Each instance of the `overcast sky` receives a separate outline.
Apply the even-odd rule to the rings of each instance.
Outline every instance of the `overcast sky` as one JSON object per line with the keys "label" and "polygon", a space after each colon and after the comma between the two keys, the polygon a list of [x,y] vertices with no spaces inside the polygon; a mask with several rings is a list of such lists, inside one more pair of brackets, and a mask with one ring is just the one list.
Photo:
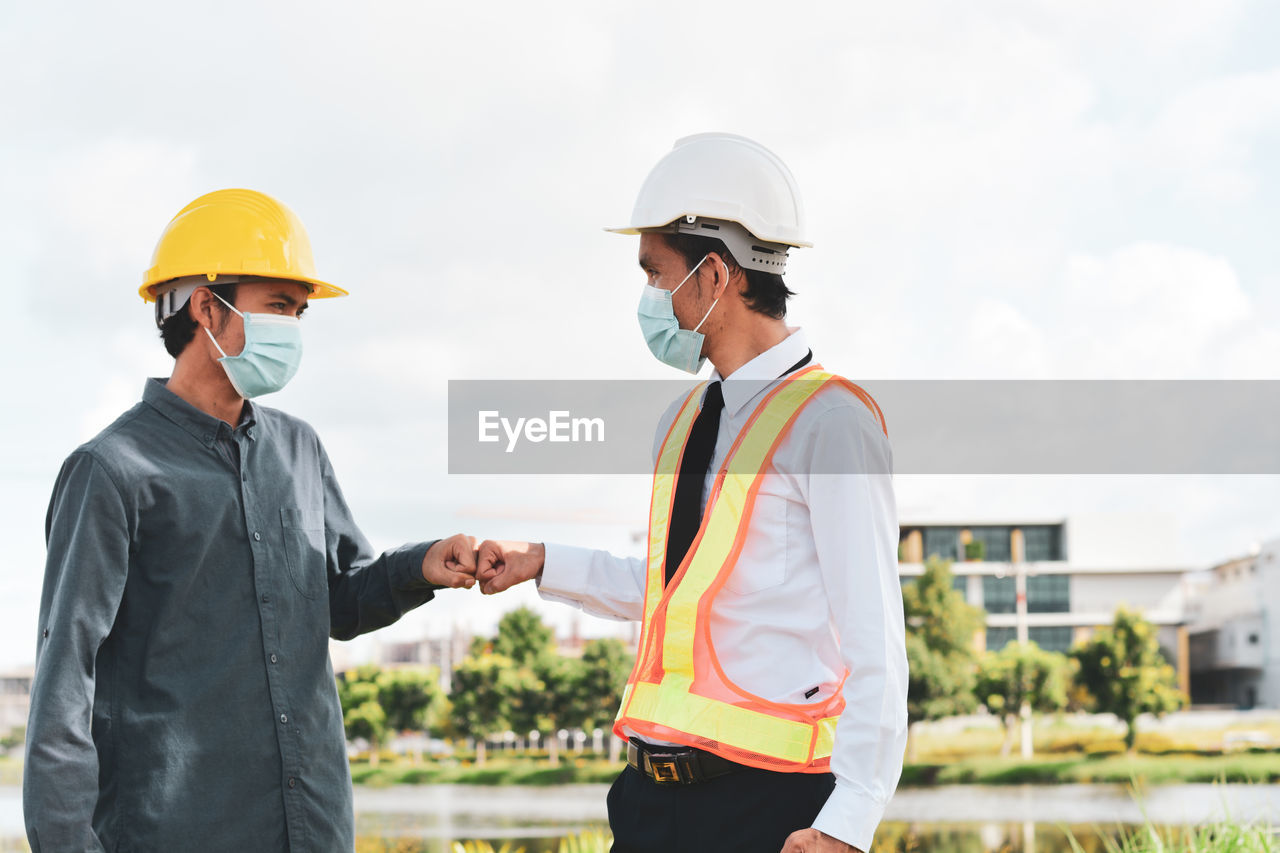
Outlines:
{"label": "overcast sky", "polygon": [[[549,539],[632,551],[648,505],[646,478],[462,478],[445,473],[445,383],[460,378],[675,378],[647,353],[634,318],[641,285],[633,240],[600,231],[625,221],[645,173],[679,136],[713,129],[754,136],[788,161],[804,192],[814,249],[792,253],[792,313],[826,367],[856,378],[1280,378],[1280,55],[1280,6],[1261,0],[1027,0],[968,3],[308,3],[3,4],[0,8],[0,277],[6,330],[0,338],[7,404],[0,435],[0,531],[8,550],[0,576],[0,668],[33,659],[47,500],[61,459],[139,399],[144,377],[167,375],[170,365],[136,290],[164,223],[194,196],[229,185],[261,189],[289,203],[308,226],[321,275],[351,290],[350,298],[316,303],[305,320],[306,359],[291,386],[264,402],[307,418],[324,439],[357,518],[378,547],[457,532]],[[1174,515],[1187,565],[1206,565],[1280,533],[1280,478],[898,478],[901,517],[977,518],[1142,510]],[[452,591],[386,633],[390,638],[491,625],[501,608],[532,597],[527,589],[505,601]],[[568,610],[546,609],[564,627]]]}

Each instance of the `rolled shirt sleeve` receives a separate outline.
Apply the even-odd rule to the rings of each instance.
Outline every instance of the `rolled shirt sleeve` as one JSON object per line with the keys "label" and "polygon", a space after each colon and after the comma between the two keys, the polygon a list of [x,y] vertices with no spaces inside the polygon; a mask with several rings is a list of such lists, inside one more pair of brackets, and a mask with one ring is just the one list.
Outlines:
{"label": "rolled shirt sleeve", "polygon": [[547,543],[543,571],[537,582],[540,596],[546,600],[569,604],[596,616],[619,621],[639,621],[643,616],[646,565],[643,559],[618,557],[606,551]]}
{"label": "rolled shirt sleeve", "polygon": [[[831,616],[839,637],[840,655],[849,672],[842,688],[846,705],[837,725],[831,765],[837,785],[812,826],[861,850],[870,850],[874,833],[901,774],[907,729],[907,668],[903,614],[896,556],[898,532],[892,477],[886,473],[849,474],[811,473],[807,478],[807,501]],[[811,472],[855,471],[886,472],[893,470],[890,445],[873,418],[856,403],[826,412],[818,422]]]}
{"label": "rolled shirt sleeve", "polygon": [[23,784],[24,815],[32,851],[100,851],[105,849],[91,826],[99,795],[99,757],[94,740],[94,724],[110,727],[109,716],[95,721],[94,709],[98,682],[98,652],[111,631],[123,594],[129,566],[130,514],[120,492],[100,462],[87,452],[77,452],[66,460],[56,482],[46,521],[47,560],[39,618],[36,669],[32,689]]}

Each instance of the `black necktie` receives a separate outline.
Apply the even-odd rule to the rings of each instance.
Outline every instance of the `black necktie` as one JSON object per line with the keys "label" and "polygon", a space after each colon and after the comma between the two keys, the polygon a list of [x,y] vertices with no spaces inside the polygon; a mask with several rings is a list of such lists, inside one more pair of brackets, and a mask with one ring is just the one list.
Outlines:
{"label": "black necktie", "polygon": [[[701,524],[702,514],[702,502],[706,473],[713,457],[724,400],[720,381],[708,385],[701,409],[696,417],[683,451],[676,486],[669,527],[665,566],[666,584],[670,582],[687,553]],[[783,376],[798,370],[812,359],[812,351],[785,371]]]}
{"label": "black necktie", "polygon": [[666,583],[670,582],[692,543],[700,526],[705,475],[711,463],[724,403],[721,382],[715,381],[708,386],[701,409],[696,417],[685,445],[678,474],[669,527],[665,571]]}

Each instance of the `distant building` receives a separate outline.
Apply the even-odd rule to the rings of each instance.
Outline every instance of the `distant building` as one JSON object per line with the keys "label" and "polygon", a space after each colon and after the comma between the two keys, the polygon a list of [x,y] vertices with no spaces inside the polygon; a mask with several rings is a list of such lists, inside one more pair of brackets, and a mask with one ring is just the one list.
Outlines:
{"label": "distant building", "polygon": [[375,661],[378,665],[388,668],[404,667],[437,668],[441,687],[447,692],[451,689],[452,677],[455,668],[469,653],[472,637],[471,633],[461,632],[455,628],[447,637],[425,637],[414,641],[381,643]]}
{"label": "distant building", "polygon": [[1227,704],[1246,709],[1257,707],[1280,708],[1280,579],[1280,538],[1259,547],[1256,553],[1226,561],[1210,569],[1188,610],[1191,654],[1191,697],[1196,704]]}
{"label": "distant building", "polygon": [[986,611],[985,628],[975,639],[976,648],[996,650],[1017,638],[1016,573],[1020,562],[1026,570],[1026,616],[1029,640],[1045,649],[1063,652],[1089,637],[1096,627],[1111,624],[1116,607],[1123,604],[1140,610],[1158,628],[1162,652],[1176,668],[1182,689],[1189,692],[1191,667],[1186,618],[1190,567],[1178,564],[1174,521],[1160,516],[1102,515],[1043,520],[1012,520],[996,522],[904,523],[900,527],[899,572],[904,584],[921,575],[925,559],[933,555],[953,561],[954,585],[971,604]]}

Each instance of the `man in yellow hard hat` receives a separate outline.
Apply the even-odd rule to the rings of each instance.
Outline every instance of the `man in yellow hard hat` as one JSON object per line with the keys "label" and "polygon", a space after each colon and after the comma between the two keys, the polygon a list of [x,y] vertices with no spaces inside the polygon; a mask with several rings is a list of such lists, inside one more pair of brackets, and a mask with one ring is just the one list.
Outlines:
{"label": "man in yellow hard hat", "polygon": [[867,849],[899,777],[906,736],[907,661],[896,551],[898,540],[891,451],[881,411],[867,392],[816,364],[802,331],[785,322],[789,290],[782,277],[790,249],[807,245],[798,186],[782,160],[761,145],[744,137],[714,133],[683,138],[651,171],[639,194],[630,224],[614,231],[639,235],[639,263],[646,278],[637,314],[646,346],[663,363],[695,375],[710,360],[712,379],[675,401],[658,423],[647,558],[621,558],[604,551],[549,544],[487,541],[480,545],[477,576],[487,594],[536,577],[542,597],[572,603],[600,616],[642,621],[640,648],[613,731],[629,739],[628,764],[607,797],[615,853],[730,851],[741,853],[836,853]]}
{"label": "man in yellow hard hat", "polygon": [[325,451],[309,424],[251,400],[284,387],[299,366],[299,319],[311,298],[341,296],[346,292],[317,278],[306,233],[293,211],[271,197],[249,190],[224,190],[200,197],[179,212],[161,237],[141,292],[156,303],[156,323],[175,364],[170,378],[147,380],[142,401],[65,460],[46,516],[47,556],[24,772],[24,812],[32,851],[351,851],[354,841],[351,787],[340,706],[328,653],[328,637],[347,639],[386,625],[433,597],[434,589],[474,585],[474,542],[466,536],[409,544],[377,556],[353,520]]}

